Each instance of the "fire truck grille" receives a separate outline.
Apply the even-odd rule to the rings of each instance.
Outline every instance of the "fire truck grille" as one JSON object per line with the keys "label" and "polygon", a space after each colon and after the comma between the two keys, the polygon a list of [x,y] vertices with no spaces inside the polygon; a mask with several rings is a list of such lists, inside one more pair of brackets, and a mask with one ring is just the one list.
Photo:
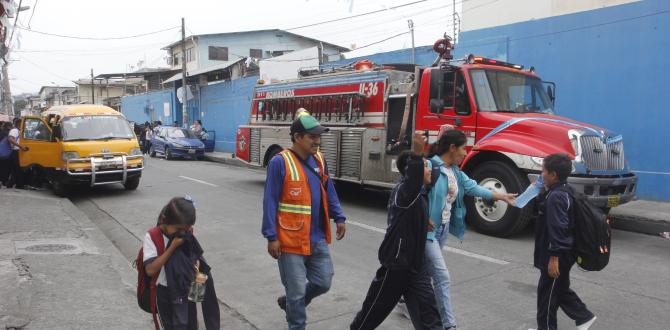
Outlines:
{"label": "fire truck grille", "polygon": [[355,130],[344,130],[341,134],[341,150],[340,177],[346,177],[354,179],[358,179],[360,178],[362,139],[363,130]]}
{"label": "fire truck grille", "polygon": [[606,143],[600,138],[596,136],[582,136],[580,139],[582,151],[582,156],[587,167],[591,170],[620,170],[624,169],[624,158],[623,141],[619,140],[611,143]]}
{"label": "fire truck grille", "polygon": [[250,128],[249,155],[250,158],[249,161],[253,164],[260,164],[260,148],[261,132],[259,128]]}

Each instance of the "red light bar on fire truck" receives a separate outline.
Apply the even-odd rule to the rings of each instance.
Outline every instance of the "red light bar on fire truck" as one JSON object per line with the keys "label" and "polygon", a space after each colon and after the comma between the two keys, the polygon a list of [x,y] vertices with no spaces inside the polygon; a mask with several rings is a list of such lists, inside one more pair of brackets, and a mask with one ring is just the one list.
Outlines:
{"label": "red light bar on fire truck", "polygon": [[470,54],[467,59],[467,63],[470,64],[479,64],[494,65],[507,67],[516,69],[521,70],[524,68],[523,65],[513,64],[497,60],[477,56]]}

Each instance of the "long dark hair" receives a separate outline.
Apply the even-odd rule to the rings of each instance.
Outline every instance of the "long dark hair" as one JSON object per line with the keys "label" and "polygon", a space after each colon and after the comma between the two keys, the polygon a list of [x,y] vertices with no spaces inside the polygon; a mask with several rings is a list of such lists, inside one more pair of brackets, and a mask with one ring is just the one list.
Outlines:
{"label": "long dark hair", "polygon": [[191,226],[195,224],[196,218],[196,210],[192,200],[189,200],[183,197],[174,197],[164,206],[159,215],[158,220],[158,224],[171,225],[186,225]]}
{"label": "long dark hair", "polygon": [[448,130],[441,136],[439,140],[431,145],[429,151],[429,156],[432,157],[436,155],[440,156],[448,152],[452,144],[458,148],[466,144],[467,140],[466,135],[462,131],[456,130]]}

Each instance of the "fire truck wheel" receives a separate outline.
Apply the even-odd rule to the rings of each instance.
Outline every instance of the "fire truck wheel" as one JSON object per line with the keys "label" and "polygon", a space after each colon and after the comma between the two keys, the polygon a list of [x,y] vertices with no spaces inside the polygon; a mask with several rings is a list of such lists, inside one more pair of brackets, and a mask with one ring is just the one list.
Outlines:
{"label": "fire truck wheel", "polygon": [[[521,209],[507,205],[504,201],[488,202],[480,198],[467,197],[466,202],[468,215],[467,216],[469,223],[479,231],[488,235],[503,237],[512,235],[524,229],[530,221],[532,214],[532,203]],[[502,193],[521,193],[528,186],[529,182],[519,170],[503,162],[495,161],[491,162],[487,162],[474,169],[471,177],[480,185],[490,190]]]}

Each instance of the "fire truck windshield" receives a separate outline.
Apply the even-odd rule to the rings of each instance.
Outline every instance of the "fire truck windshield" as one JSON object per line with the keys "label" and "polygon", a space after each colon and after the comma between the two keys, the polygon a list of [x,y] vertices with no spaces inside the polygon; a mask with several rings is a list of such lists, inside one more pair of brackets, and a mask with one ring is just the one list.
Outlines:
{"label": "fire truck windshield", "polygon": [[471,79],[479,111],[494,112],[537,113],[553,114],[553,105],[541,81],[536,78],[522,74],[491,69],[483,70],[470,70]]}

